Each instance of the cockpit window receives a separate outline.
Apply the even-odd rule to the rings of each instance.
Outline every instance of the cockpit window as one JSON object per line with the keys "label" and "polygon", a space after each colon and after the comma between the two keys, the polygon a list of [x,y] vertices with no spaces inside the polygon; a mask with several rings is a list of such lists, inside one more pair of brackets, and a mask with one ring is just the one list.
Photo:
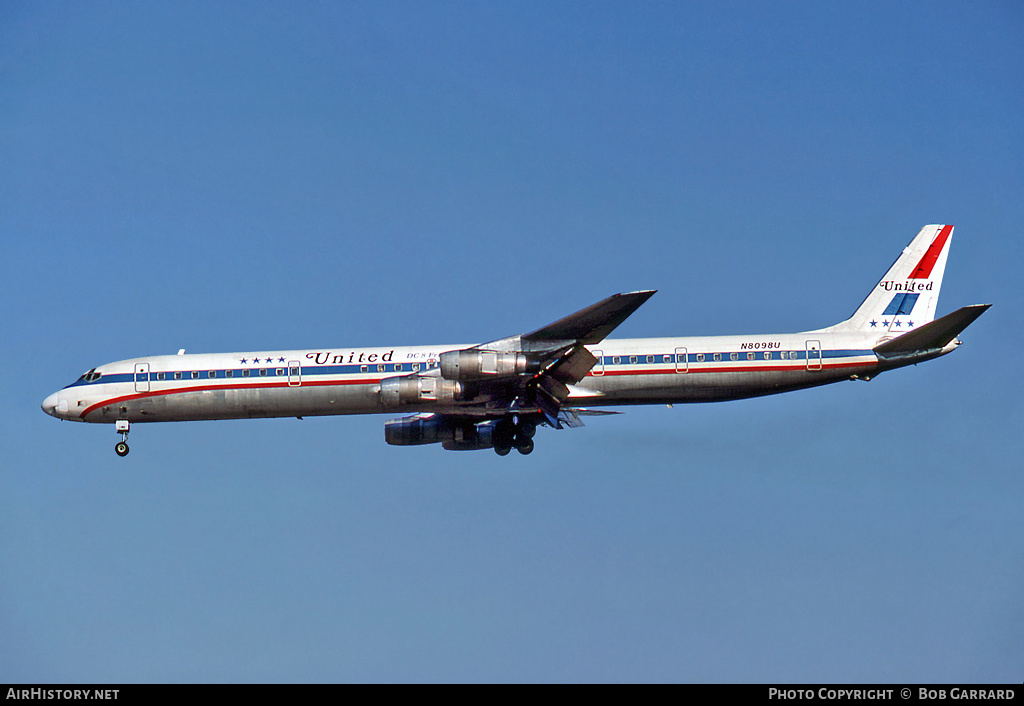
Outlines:
{"label": "cockpit window", "polygon": [[98,380],[103,374],[96,371],[95,367],[84,374],[80,377],[80,381],[88,382],[92,382]]}

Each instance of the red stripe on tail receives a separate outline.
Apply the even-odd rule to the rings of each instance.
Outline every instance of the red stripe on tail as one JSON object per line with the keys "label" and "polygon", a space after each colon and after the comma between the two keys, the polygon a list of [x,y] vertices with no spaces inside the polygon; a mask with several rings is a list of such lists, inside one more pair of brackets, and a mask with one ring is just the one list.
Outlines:
{"label": "red stripe on tail", "polygon": [[932,243],[911,274],[909,279],[926,279],[930,278],[932,270],[952,231],[953,225],[945,225]]}

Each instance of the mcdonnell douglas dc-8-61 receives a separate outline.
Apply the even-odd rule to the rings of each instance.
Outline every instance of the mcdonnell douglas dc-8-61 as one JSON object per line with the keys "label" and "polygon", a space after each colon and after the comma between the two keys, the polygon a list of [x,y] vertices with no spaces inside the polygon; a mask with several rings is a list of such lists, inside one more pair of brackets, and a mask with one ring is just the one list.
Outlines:
{"label": "mcdonnell douglas dc-8-61", "polygon": [[921,230],[850,318],[830,327],[800,333],[674,338],[606,339],[609,334],[653,294],[654,290],[617,294],[534,331],[478,345],[446,345],[274,351],[141,357],[96,367],[43,402],[43,411],[59,419],[114,424],[121,439],[114,448],[119,456],[127,455],[130,423],[351,414],[407,413],[384,423],[385,441],[395,445],[439,444],[450,450],[493,449],[500,455],[532,452],[538,425],[581,427],[580,415],[613,413],[592,408],[605,406],[720,401],[774,394],[846,380],[869,380],[879,373],[945,355],[961,344],[957,336],[991,305],[968,306],[934,319],[953,226],[931,224]]}

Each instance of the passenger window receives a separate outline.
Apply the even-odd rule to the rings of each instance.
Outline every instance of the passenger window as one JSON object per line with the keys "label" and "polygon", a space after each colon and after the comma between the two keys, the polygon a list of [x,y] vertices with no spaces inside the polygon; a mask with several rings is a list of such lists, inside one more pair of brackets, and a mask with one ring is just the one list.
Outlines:
{"label": "passenger window", "polygon": [[361,365],[360,368],[360,372],[363,373],[367,373],[368,371],[368,366],[366,365]]}
{"label": "passenger window", "polygon": [[771,352],[766,351],[763,356],[765,360],[771,360],[772,356]]}
{"label": "passenger window", "polygon": [[385,365],[381,364],[378,364],[377,369],[378,372],[384,372],[385,370]]}
{"label": "passenger window", "polygon": [[163,381],[161,380],[165,380],[165,373],[163,372],[159,372],[157,375],[157,379]]}
{"label": "passenger window", "polygon": [[699,362],[703,362],[705,357],[703,353],[700,353],[696,355],[696,361]]}
{"label": "passenger window", "polygon": [[730,354],[730,359],[734,361],[737,361],[739,357],[738,355],[739,354],[734,352]]}
{"label": "passenger window", "polygon": [[268,369],[264,368],[263,368],[259,370],[259,375],[262,376],[267,376],[268,374]]}
{"label": "passenger window", "polygon": [[420,364],[418,363],[414,363],[412,366],[412,370],[415,372],[420,370]]}
{"label": "passenger window", "polygon": [[216,371],[209,371],[208,376],[211,380],[217,377],[217,375]]}
{"label": "passenger window", "polygon": [[671,356],[669,355],[664,355],[663,358],[663,362],[666,363],[671,363]]}
{"label": "passenger window", "polygon": [[403,369],[403,367],[401,363],[397,364],[395,364],[395,368],[394,366],[395,371],[402,371]]}
{"label": "passenger window", "polygon": [[621,357],[619,356],[614,356],[612,359],[612,364],[617,365],[621,364]]}
{"label": "passenger window", "polygon": [[753,353],[748,353],[747,355],[747,359],[751,361],[755,360],[755,354]]}
{"label": "passenger window", "polygon": [[293,376],[295,376],[299,375],[300,371],[299,367],[291,367],[289,370],[289,374]]}
{"label": "passenger window", "polygon": [[637,362],[637,356],[634,355],[629,357],[629,363],[632,364],[636,364]]}
{"label": "passenger window", "polygon": [[174,380],[178,380],[182,379],[182,372],[178,371],[174,373]]}
{"label": "passenger window", "polygon": [[277,368],[275,371],[276,376],[280,376],[284,375],[284,369],[282,368]]}
{"label": "passenger window", "polygon": [[646,358],[646,362],[649,364],[654,363],[654,356],[649,354]]}
{"label": "passenger window", "polygon": [[225,377],[229,378],[233,377],[234,371],[230,369],[225,371]]}
{"label": "passenger window", "polygon": [[249,377],[251,373],[251,369],[243,369],[242,372],[242,376],[245,377]]}
{"label": "passenger window", "polygon": [[719,353],[715,353],[713,357],[714,359],[714,361],[721,361],[721,354]]}
{"label": "passenger window", "polygon": [[199,371],[192,371],[191,374],[192,379],[198,379],[199,377]]}

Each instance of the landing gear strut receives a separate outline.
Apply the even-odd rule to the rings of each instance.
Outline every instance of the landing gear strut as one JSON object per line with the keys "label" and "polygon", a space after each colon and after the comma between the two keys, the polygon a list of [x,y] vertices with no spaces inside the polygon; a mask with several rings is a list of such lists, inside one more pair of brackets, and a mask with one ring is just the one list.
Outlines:
{"label": "landing gear strut", "polygon": [[126,442],[130,426],[128,420],[116,420],[116,431],[121,433],[122,439],[115,446],[115,451],[118,456],[125,457],[129,452],[129,447]]}

